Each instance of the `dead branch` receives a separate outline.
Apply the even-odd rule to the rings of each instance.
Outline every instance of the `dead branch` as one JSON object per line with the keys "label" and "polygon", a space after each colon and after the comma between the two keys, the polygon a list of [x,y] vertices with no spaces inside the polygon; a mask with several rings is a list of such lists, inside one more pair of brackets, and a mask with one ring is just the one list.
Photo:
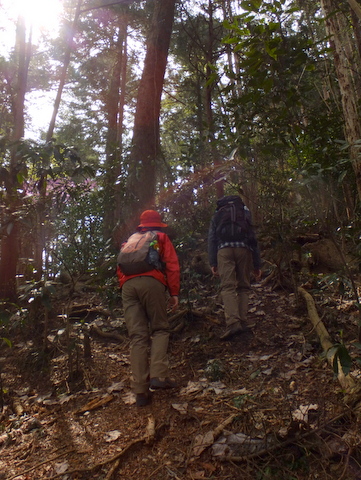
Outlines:
{"label": "dead branch", "polygon": [[213,433],[214,439],[217,439],[226,427],[233,422],[234,418],[236,418],[237,414],[232,414],[225,420],[214,429]]}
{"label": "dead branch", "polygon": [[189,309],[183,309],[178,312],[170,317],[169,318],[169,323],[171,324],[179,319],[180,319],[185,315],[187,314],[188,310]]}
{"label": "dead branch", "polygon": [[148,419],[148,424],[146,430],[146,434],[147,438],[146,442],[147,444],[151,443],[154,439],[156,431],[155,428],[155,418],[151,415]]}
{"label": "dead branch", "polygon": [[95,409],[108,403],[113,400],[114,396],[108,394],[102,397],[97,397],[91,400],[84,406],[77,410],[75,413],[80,414],[87,412],[85,411],[90,411]]}
{"label": "dead branch", "polygon": [[91,325],[90,332],[91,333],[93,334],[94,333],[103,338],[106,338],[113,339],[122,343],[125,341],[125,337],[115,333],[107,332],[102,331],[100,328],[95,325]]}
{"label": "dead branch", "polygon": [[238,462],[238,463],[251,460],[255,458],[259,458],[263,456],[271,454],[278,450],[282,451],[290,445],[297,444],[311,436],[324,431],[332,424],[340,420],[350,413],[348,410],[338,415],[319,427],[299,434],[285,440],[273,444],[268,447],[253,453],[246,455],[239,456],[235,455],[230,455],[223,458],[219,458],[220,461]]}
{"label": "dead branch", "polygon": [[[314,327],[315,330],[319,337],[322,348],[326,355],[329,365],[333,366],[334,359],[334,355],[327,355],[327,354],[333,346],[330,336],[325,326],[322,321],[319,317],[316,309],[314,301],[311,295],[303,288],[299,286],[298,292],[302,295],[306,302],[307,309],[309,318]],[[355,381],[349,375],[345,375],[342,369],[341,365],[339,365],[337,377],[342,388],[349,394],[354,393],[356,386]]]}
{"label": "dead branch", "polygon": [[209,431],[204,434],[200,434],[196,436],[194,440],[193,453],[194,456],[198,457],[210,446],[214,443],[214,442],[220,435],[227,426],[232,423],[237,414],[232,414],[225,420],[214,429]]}
{"label": "dead branch", "polygon": [[[63,456],[73,452],[75,451],[75,449],[71,449],[57,455],[49,459],[47,459],[22,472],[13,476],[10,477],[6,480],[12,480],[20,476],[22,476],[30,472],[47,463],[49,463]],[[60,474],[56,476],[60,476],[65,474]]]}
{"label": "dead branch", "polygon": [[109,470],[104,480],[109,480],[111,479],[113,475],[116,471],[119,466],[120,462],[120,461],[119,457],[114,463],[112,466]]}

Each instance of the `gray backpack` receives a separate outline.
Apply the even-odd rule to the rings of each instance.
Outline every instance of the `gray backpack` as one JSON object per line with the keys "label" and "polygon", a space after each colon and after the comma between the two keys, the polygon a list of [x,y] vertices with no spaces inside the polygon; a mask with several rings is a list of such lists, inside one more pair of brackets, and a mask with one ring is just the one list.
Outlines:
{"label": "gray backpack", "polygon": [[147,272],[155,269],[162,270],[164,266],[160,259],[157,232],[153,231],[147,231],[145,232],[137,232],[130,236],[128,240],[122,246],[117,259],[117,262],[122,272],[126,275],[135,275]]}

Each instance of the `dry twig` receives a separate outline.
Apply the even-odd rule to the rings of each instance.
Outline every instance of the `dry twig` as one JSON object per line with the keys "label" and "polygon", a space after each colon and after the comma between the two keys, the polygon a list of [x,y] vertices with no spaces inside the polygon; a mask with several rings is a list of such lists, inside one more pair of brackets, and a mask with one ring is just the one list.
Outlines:
{"label": "dry twig", "polygon": [[[20,476],[22,476],[30,472],[47,463],[49,463],[59,458],[75,451],[75,449],[71,449],[56,456],[45,460],[22,472],[18,474],[12,476],[7,479],[8,480],[12,480]],[[65,474],[60,474],[63,475]],[[56,475],[59,476],[61,475]]]}

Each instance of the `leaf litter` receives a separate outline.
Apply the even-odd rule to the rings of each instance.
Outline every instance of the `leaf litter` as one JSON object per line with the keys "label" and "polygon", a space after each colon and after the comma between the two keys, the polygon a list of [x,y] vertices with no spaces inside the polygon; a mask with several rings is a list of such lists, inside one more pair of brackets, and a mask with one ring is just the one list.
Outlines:
{"label": "leaf litter", "polygon": [[[183,319],[184,327],[171,335],[169,354],[172,374],[179,384],[179,389],[155,392],[150,405],[140,409],[135,406],[135,397],[129,386],[129,343],[96,336],[91,337],[92,358],[82,360],[80,379],[69,381],[68,358],[61,350],[52,358],[49,369],[32,369],[25,360],[32,351],[32,343],[20,342],[2,352],[2,381],[6,391],[1,419],[0,464],[1,478],[37,479],[44,478],[90,479],[97,478],[157,479],[234,478],[254,479],[261,472],[274,471],[274,480],[289,479],[289,471],[295,461],[308,462],[307,468],[300,467],[295,478],[303,480],[314,478],[338,479],[346,467],[355,476],[357,471],[356,461],[350,461],[350,448],[360,448],[360,435],[351,430],[341,392],[323,357],[304,311],[298,312],[293,297],[256,286],[252,297],[249,321],[255,324],[252,333],[228,342],[218,341],[223,329],[223,317],[218,303],[214,311],[221,312],[212,316],[212,308],[195,305],[193,312],[187,310]],[[105,318],[98,324],[111,330],[122,325],[121,314],[116,318]],[[277,322],[273,319],[277,302]],[[54,331],[60,330],[61,325],[53,325]]]}

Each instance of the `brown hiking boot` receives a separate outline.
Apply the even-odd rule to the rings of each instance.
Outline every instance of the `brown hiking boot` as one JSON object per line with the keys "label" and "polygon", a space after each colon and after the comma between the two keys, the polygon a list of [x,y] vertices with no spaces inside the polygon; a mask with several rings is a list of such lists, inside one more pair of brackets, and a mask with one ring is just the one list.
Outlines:
{"label": "brown hiking boot", "polygon": [[147,393],[138,393],[140,394],[136,394],[136,406],[138,407],[142,407],[148,405],[150,402],[150,395]]}
{"label": "brown hiking boot", "polygon": [[152,391],[162,389],[166,389],[177,388],[177,383],[169,378],[164,378],[154,377],[150,379],[150,388],[149,386],[150,391]]}
{"label": "brown hiking boot", "polygon": [[227,327],[225,331],[220,337],[221,340],[226,340],[231,338],[244,332],[244,329],[240,323],[235,323]]}

